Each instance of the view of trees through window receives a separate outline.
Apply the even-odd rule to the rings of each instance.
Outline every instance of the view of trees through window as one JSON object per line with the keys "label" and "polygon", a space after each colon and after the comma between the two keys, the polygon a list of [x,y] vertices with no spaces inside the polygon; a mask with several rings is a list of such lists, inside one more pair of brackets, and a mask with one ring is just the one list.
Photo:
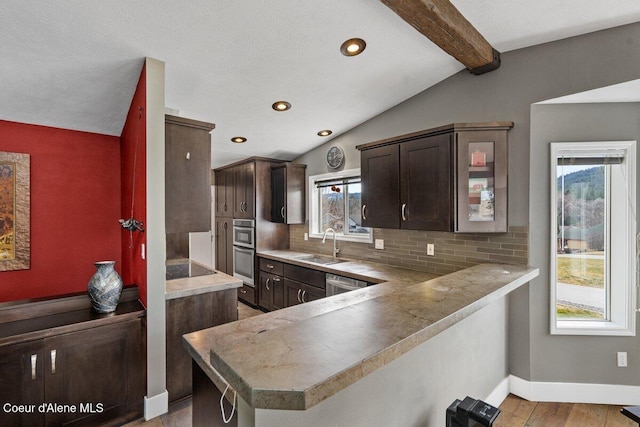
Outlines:
{"label": "view of trees through window", "polygon": [[608,165],[570,166],[557,165],[557,189],[556,193],[557,221],[556,290],[558,319],[575,320],[584,319],[588,320],[605,319],[607,315],[606,244],[607,203],[606,180]]}
{"label": "view of trees through window", "polygon": [[320,194],[320,201],[321,231],[327,228],[333,228],[337,233],[350,234],[366,234],[370,231],[366,228],[362,227],[361,208],[361,184],[356,183],[333,185],[319,188]]}

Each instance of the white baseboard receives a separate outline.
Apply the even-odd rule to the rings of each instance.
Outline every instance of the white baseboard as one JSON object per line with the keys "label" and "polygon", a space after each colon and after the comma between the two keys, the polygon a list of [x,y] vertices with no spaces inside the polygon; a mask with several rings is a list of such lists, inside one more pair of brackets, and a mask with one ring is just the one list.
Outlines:
{"label": "white baseboard", "polygon": [[146,421],[150,421],[149,420],[164,414],[168,412],[168,392],[165,390],[164,392],[157,395],[149,398],[146,395],[144,398],[144,417]]}
{"label": "white baseboard", "polygon": [[[502,396],[504,387],[503,383],[507,380],[509,392],[529,401],[542,402],[592,403],[597,404],[624,405],[640,405],[640,386],[598,384],[547,382],[531,382],[511,375],[498,385],[491,394],[489,398],[497,398]],[[486,401],[494,406],[500,406],[493,403]]]}
{"label": "white baseboard", "polygon": [[510,377],[505,377],[484,401],[489,404],[493,406],[498,407],[506,398],[510,392]]}

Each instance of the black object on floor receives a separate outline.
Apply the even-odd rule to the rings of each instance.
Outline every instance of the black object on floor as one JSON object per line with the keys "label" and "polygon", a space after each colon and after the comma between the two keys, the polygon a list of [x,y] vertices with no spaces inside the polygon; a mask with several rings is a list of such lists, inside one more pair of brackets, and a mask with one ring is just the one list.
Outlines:
{"label": "black object on floor", "polygon": [[446,415],[446,427],[465,427],[488,426],[492,426],[495,421],[501,412],[498,408],[492,406],[482,401],[467,396],[463,401],[457,399],[447,408]]}
{"label": "black object on floor", "polygon": [[630,406],[628,407],[624,407],[621,409],[621,413],[632,420],[640,425],[640,406]]}

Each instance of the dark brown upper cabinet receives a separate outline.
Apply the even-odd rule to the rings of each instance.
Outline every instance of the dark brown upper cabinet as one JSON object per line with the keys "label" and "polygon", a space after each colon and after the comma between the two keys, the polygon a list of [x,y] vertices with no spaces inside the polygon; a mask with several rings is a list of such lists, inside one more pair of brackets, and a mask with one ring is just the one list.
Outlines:
{"label": "dark brown upper cabinet", "polygon": [[451,162],[451,134],[444,134],[431,136],[399,144],[400,154],[400,227],[409,229],[432,230],[446,231],[451,230],[452,216],[452,175],[450,166]]}
{"label": "dark brown upper cabinet", "polygon": [[276,223],[293,224],[303,224],[305,221],[306,185],[306,165],[298,164],[286,163],[271,168],[271,221]]}
{"label": "dark brown upper cabinet", "polygon": [[175,116],[165,115],[165,201],[166,233],[197,232],[211,231],[211,141],[210,132],[215,128],[214,124],[202,122]]}
{"label": "dark brown upper cabinet", "polygon": [[255,162],[247,162],[233,167],[234,193],[233,217],[240,219],[250,219],[255,218]]}
{"label": "dark brown upper cabinet", "polygon": [[361,153],[362,205],[363,225],[370,227],[463,232],[507,232],[507,131],[513,126],[511,122],[453,124],[358,146]]}
{"label": "dark brown upper cabinet", "polygon": [[483,130],[472,132],[459,133],[457,137],[457,181],[458,185],[457,198],[457,231],[474,232],[508,232],[507,202],[508,188],[508,152],[507,129]]}
{"label": "dark brown upper cabinet", "polygon": [[215,191],[216,189],[215,198],[216,201],[215,206],[215,211],[216,217],[233,217],[233,208],[234,204],[233,199],[234,194],[233,175],[233,171],[229,169],[225,169],[223,170],[215,171]]}
{"label": "dark brown upper cabinet", "polygon": [[387,145],[361,151],[361,185],[363,190],[361,194],[362,225],[367,227],[390,228],[400,228],[399,197],[399,177],[400,173],[399,150],[397,145]]}

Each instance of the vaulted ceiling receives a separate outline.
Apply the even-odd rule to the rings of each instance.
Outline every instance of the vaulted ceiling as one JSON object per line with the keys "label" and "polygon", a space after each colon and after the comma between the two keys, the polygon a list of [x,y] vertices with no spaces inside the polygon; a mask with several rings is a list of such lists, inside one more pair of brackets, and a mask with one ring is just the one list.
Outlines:
{"label": "vaulted ceiling", "polygon": [[[34,0],[2,0],[0,10],[0,119],[114,135],[120,135],[145,56],[166,62],[166,106],[183,116],[216,123],[212,136],[212,166],[218,166],[253,155],[291,159],[377,115],[465,68],[408,24],[381,1],[363,0],[290,1],[282,0],[257,1],[83,0],[38,1]],[[624,24],[640,21],[640,3],[636,0],[536,0],[455,0],[451,1],[495,49],[502,52]],[[340,54],[340,44],[355,36],[367,41],[363,54],[351,58]],[[275,112],[270,106],[281,99],[293,105],[287,112]],[[234,144],[229,140],[236,135],[248,138],[244,144]],[[330,128],[332,136],[319,137],[317,131]]]}

